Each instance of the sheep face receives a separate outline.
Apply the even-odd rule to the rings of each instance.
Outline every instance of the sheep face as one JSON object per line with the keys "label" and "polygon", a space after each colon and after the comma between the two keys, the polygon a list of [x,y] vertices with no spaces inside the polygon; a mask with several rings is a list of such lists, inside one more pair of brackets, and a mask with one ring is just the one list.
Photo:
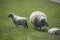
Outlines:
{"label": "sheep face", "polygon": [[49,26],[47,20],[43,19],[42,18],[41,23],[44,25]]}
{"label": "sheep face", "polygon": [[12,14],[10,14],[7,16],[13,18],[14,15]]}

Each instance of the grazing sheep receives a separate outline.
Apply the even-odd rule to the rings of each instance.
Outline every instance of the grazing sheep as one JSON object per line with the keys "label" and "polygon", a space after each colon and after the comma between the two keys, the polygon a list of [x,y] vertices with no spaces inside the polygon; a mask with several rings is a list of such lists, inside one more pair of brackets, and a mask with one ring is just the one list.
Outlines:
{"label": "grazing sheep", "polygon": [[16,26],[21,25],[23,25],[25,28],[26,30],[28,28],[27,21],[28,20],[24,17],[17,16],[12,13],[9,13],[8,17],[11,17],[12,20]]}
{"label": "grazing sheep", "polygon": [[60,29],[58,28],[52,28],[48,30],[48,32],[49,34],[60,35]]}
{"label": "grazing sheep", "polygon": [[30,15],[30,22],[36,27],[34,28],[39,28],[41,31],[41,27],[46,25],[47,27],[48,25],[47,18],[45,14],[43,12],[39,11],[35,11],[31,13],[33,14]]}

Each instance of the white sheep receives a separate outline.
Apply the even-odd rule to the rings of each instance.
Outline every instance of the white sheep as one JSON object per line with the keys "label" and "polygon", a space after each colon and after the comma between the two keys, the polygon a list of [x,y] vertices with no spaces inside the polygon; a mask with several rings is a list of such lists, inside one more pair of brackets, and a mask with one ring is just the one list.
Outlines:
{"label": "white sheep", "polygon": [[35,11],[31,13],[33,14],[30,15],[30,22],[36,27],[34,28],[39,28],[41,31],[41,27],[46,25],[47,27],[48,25],[47,18],[45,14],[43,12],[39,11]]}
{"label": "white sheep", "polygon": [[52,28],[48,30],[48,32],[49,34],[60,35],[60,29],[58,28]]}
{"label": "white sheep", "polygon": [[28,28],[27,21],[28,20],[24,17],[22,17],[15,15],[13,14],[15,13],[9,13],[8,17],[11,17],[12,20],[16,26],[21,25],[23,25],[25,28],[26,30]]}

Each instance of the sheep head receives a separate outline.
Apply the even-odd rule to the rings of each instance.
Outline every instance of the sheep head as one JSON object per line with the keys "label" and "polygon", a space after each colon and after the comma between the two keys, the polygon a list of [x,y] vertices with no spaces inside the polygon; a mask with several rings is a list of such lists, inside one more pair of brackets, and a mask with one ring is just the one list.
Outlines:
{"label": "sheep head", "polygon": [[42,18],[41,23],[44,25],[49,26],[47,20],[43,19]]}
{"label": "sheep head", "polygon": [[14,14],[13,13],[9,13],[8,17],[9,17],[13,18],[14,16]]}

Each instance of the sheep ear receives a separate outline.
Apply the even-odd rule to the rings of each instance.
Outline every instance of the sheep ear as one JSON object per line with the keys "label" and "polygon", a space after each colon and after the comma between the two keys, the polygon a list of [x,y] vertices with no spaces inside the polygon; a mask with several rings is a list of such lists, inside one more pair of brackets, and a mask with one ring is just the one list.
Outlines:
{"label": "sheep ear", "polygon": [[14,15],[14,13],[9,13],[9,15]]}

